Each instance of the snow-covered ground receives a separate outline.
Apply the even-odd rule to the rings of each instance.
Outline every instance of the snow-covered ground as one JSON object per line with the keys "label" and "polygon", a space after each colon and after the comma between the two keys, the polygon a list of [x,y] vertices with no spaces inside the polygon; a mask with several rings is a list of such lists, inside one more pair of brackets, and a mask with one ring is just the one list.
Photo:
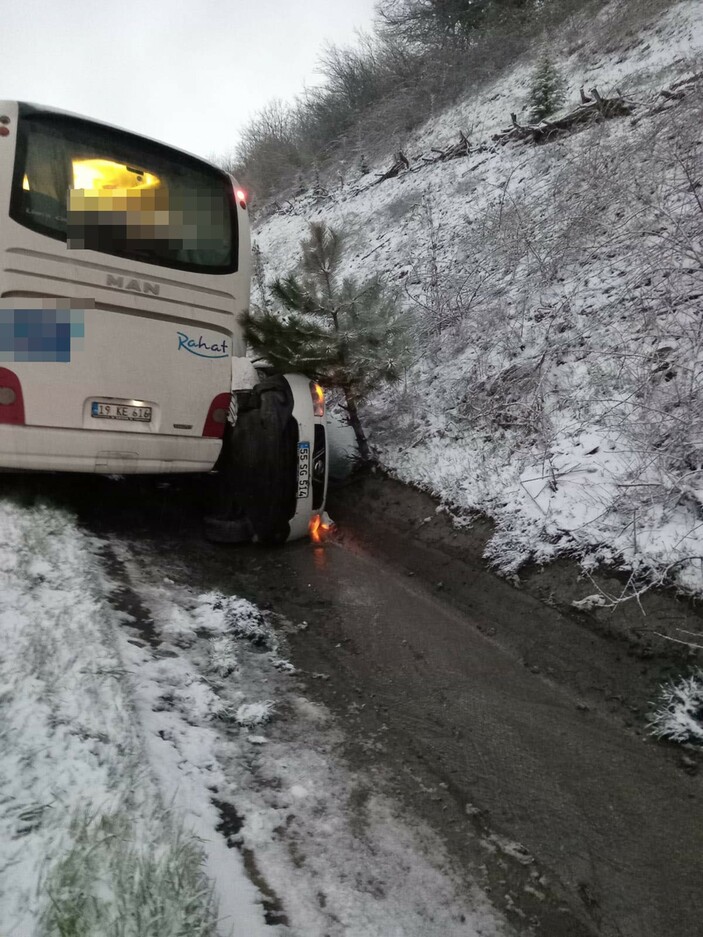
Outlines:
{"label": "snow-covered ground", "polygon": [[[455,511],[460,522],[478,509],[498,522],[486,556],[506,573],[515,574],[528,559],[544,562],[564,552],[579,556],[587,567],[600,563],[620,564],[648,581],[673,581],[684,590],[703,593],[703,348],[699,314],[703,285],[703,210],[700,199],[702,155],[703,81],[693,82],[669,111],[649,114],[647,108],[664,102],[658,90],[700,72],[703,59],[703,20],[698,0],[684,0],[653,16],[632,3],[607,4],[594,23],[573,21],[552,49],[568,81],[572,107],[582,85],[608,95],[616,87],[639,104],[634,116],[596,124],[542,146],[482,147],[524,104],[532,62],[522,61],[496,82],[428,123],[403,148],[412,157],[410,171],[376,186],[371,175],[330,191],[330,198],[299,197],[259,222],[254,233],[270,277],[293,268],[309,221],[324,221],[347,234],[346,273],[361,276],[380,273],[399,289],[415,344],[415,359],[402,382],[370,399],[364,416],[380,459],[395,476],[433,492]],[[466,158],[427,166],[419,157],[456,140],[458,129],[466,129],[476,149]]]}
{"label": "snow-covered ground", "polygon": [[[410,821],[384,792],[383,771],[372,776],[346,766],[339,753],[343,729],[324,708],[306,699],[269,618],[248,602],[233,595],[195,593],[187,584],[187,572],[136,560],[129,543],[104,543],[80,530],[71,516],[51,507],[22,507],[3,500],[0,504],[0,643],[0,932],[11,937],[80,933],[86,937],[171,937],[176,934],[246,937],[267,934],[343,937],[496,937],[510,933],[478,888],[458,875],[436,837],[418,821]],[[123,611],[125,590],[130,592],[130,615]]]}
{"label": "snow-covered ground", "polygon": [[[139,653],[121,629],[121,620],[108,601],[110,586],[104,575],[99,556],[102,545],[80,532],[71,516],[51,507],[23,508],[3,500],[0,504],[0,646],[0,932],[11,937],[69,934],[138,936],[145,933],[166,937],[179,933],[215,935],[219,913],[236,912],[236,927],[219,931],[253,936],[263,932],[258,894],[242,871],[241,858],[216,840],[206,818],[199,824],[192,822],[202,804],[196,802],[187,817],[148,759],[153,750],[152,730],[131,676]],[[215,894],[205,872],[214,869],[228,886]],[[208,747],[204,737],[198,750]]]}

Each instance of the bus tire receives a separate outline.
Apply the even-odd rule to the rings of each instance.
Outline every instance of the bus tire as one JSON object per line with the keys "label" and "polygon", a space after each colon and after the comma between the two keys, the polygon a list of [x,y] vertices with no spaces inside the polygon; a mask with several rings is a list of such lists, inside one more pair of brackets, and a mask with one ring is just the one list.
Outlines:
{"label": "bus tire", "polygon": [[238,408],[236,425],[227,428],[219,467],[219,508],[217,516],[206,521],[206,535],[221,542],[242,542],[243,537],[268,545],[283,544],[290,534],[289,522],[295,512],[296,503],[298,427],[293,415],[293,397],[290,387],[282,376],[267,377],[251,391],[238,395]]}

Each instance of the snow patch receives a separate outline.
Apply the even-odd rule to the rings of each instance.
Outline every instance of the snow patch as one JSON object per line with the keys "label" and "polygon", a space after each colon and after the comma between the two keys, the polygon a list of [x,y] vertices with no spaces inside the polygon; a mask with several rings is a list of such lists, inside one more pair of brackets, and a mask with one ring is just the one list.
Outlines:
{"label": "snow patch", "polygon": [[266,699],[266,701],[244,704],[237,709],[236,716],[236,720],[241,726],[250,727],[259,726],[269,722],[274,710],[274,705],[272,701]]}
{"label": "snow patch", "polygon": [[[119,619],[106,600],[103,576],[93,540],[81,532],[70,515],[50,507],[21,508],[0,501],[0,646],[0,927],[13,937],[37,937],[42,934],[67,933],[70,920],[87,937],[102,937],[117,916],[126,937],[137,937],[141,910],[150,913],[154,937],[166,937],[177,932],[216,935],[216,907],[211,901],[201,846],[168,805],[146,765],[145,747],[126,674],[129,666],[119,639]],[[137,900],[138,874],[148,886],[146,895]],[[183,888],[176,892],[168,883],[179,877]]]}
{"label": "snow patch", "polygon": [[675,682],[670,682],[661,688],[650,723],[650,732],[657,737],[680,743],[693,743],[699,745],[703,744],[703,671],[699,668],[694,673]]}

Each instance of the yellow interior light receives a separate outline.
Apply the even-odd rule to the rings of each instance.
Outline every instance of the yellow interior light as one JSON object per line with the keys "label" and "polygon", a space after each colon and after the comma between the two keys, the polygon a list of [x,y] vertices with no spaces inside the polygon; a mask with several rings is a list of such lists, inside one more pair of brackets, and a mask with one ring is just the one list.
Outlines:
{"label": "yellow interior light", "polygon": [[105,159],[92,158],[94,159],[72,160],[73,174],[73,188],[82,190],[87,194],[92,192],[97,193],[108,191],[123,195],[130,191],[159,188],[160,180],[156,175],[140,169]]}
{"label": "yellow interior light", "polygon": [[28,191],[30,191],[30,187],[29,180],[27,174],[25,174],[23,178],[22,186],[23,190]]}

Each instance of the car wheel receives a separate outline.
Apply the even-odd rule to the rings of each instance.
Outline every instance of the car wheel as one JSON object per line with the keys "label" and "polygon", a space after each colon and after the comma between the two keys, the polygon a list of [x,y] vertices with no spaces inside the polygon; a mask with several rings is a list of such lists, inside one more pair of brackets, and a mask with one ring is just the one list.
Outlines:
{"label": "car wheel", "polygon": [[218,463],[218,502],[216,514],[205,521],[206,537],[219,542],[242,542],[254,539],[263,544],[272,545],[284,543],[290,534],[289,522],[295,511],[297,475],[297,424],[293,416],[293,396],[288,384],[282,376],[273,376],[257,384],[253,390],[237,395],[238,410],[236,424],[226,430],[222,454]]}

